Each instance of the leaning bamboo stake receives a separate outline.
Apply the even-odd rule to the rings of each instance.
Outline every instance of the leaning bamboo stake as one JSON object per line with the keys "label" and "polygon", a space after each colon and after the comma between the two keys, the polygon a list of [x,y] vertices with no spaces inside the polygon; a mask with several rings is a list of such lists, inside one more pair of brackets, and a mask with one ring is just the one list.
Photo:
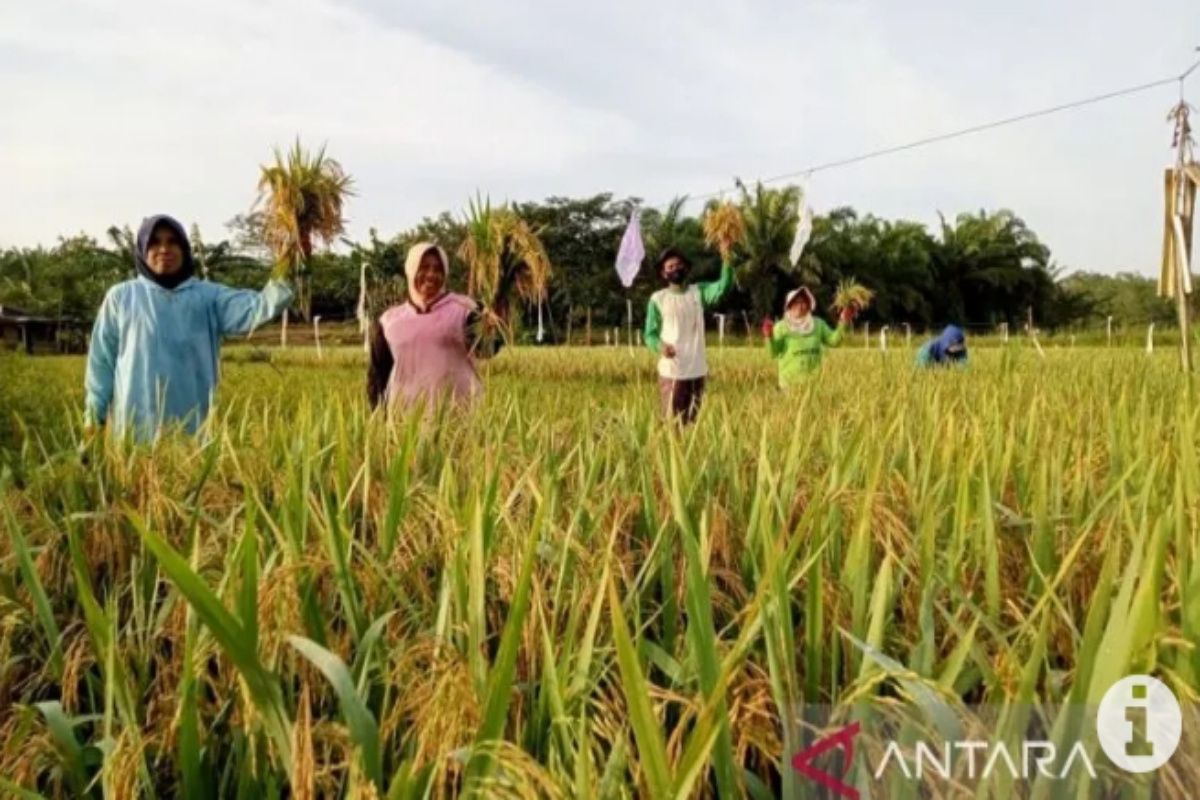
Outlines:
{"label": "leaning bamboo stake", "polygon": [[367,262],[363,260],[360,266],[360,276],[359,297],[356,312],[359,328],[363,343],[363,349],[366,354],[370,352],[369,332],[370,326],[367,316]]}
{"label": "leaning bamboo stake", "polygon": [[1193,179],[1195,165],[1192,158],[1192,141],[1189,120],[1190,107],[1182,100],[1172,110],[1169,118],[1175,123],[1173,144],[1176,149],[1176,163],[1174,169],[1168,169],[1164,176],[1165,213],[1164,218],[1163,253],[1159,284],[1159,295],[1175,300],[1180,336],[1180,356],[1182,369],[1188,373],[1192,370],[1190,323],[1188,297],[1192,291],[1190,268],[1190,253],[1197,184]]}

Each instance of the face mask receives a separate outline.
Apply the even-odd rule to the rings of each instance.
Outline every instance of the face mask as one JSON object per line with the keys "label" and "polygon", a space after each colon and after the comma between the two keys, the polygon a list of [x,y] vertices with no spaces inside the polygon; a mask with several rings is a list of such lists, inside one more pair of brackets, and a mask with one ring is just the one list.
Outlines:
{"label": "face mask", "polygon": [[683,283],[686,279],[690,271],[686,265],[681,265],[665,272],[665,276],[668,283],[679,284]]}

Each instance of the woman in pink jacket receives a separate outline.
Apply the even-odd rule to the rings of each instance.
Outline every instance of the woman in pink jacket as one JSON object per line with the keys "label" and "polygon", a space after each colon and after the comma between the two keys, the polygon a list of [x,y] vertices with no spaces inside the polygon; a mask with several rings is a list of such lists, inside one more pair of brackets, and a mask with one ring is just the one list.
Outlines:
{"label": "woman in pink jacket", "polygon": [[435,404],[444,398],[460,403],[468,403],[479,395],[483,389],[475,365],[476,359],[491,357],[502,345],[498,336],[484,334],[483,311],[475,301],[463,295],[447,291],[448,256],[442,248],[430,242],[421,242],[409,248],[404,271],[408,284],[408,297],[403,303],[389,308],[372,327],[370,364],[368,374],[368,397],[373,408],[380,404],[409,406],[420,403]]}

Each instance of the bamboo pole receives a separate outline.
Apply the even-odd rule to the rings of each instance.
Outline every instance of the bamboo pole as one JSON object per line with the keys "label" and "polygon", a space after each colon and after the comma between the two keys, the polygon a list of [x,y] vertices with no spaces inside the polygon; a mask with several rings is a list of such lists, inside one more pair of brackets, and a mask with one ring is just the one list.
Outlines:
{"label": "bamboo pole", "polygon": [[1189,111],[1188,105],[1182,100],[1173,110],[1172,115],[1175,125],[1175,136],[1176,158],[1174,188],[1174,213],[1171,220],[1174,230],[1166,232],[1168,239],[1173,232],[1176,260],[1173,285],[1180,336],[1180,356],[1182,369],[1186,372],[1192,372],[1192,363],[1190,335],[1190,318],[1188,306],[1188,297],[1191,293],[1190,262],[1187,237],[1184,233],[1182,214],[1186,212],[1190,195],[1187,187],[1190,182],[1186,169],[1191,150],[1190,130],[1188,121]]}

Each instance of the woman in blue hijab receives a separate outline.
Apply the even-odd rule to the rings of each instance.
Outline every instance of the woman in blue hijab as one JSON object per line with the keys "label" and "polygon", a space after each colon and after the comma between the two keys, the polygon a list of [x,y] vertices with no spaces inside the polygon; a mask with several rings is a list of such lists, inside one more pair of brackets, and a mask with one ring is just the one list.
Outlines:
{"label": "woman in blue hijab", "polygon": [[89,347],[86,377],[86,425],[92,429],[106,425],[117,435],[129,434],[142,441],[152,439],[164,424],[179,423],[191,434],[206,420],[218,380],[219,349],[223,336],[247,333],[278,315],[291,301],[292,293],[288,285],[271,280],[263,291],[241,290],[194,278],[195,266],[187,236],[181,224],[170,216],[156,215],[144,220],[137,234],[135,264],[138,276],[109,288],[95,321]]}
{"label": "woman in blue hijab", "polygon": [[917,367],[929,367],[954,365],[965,366],[967,362],[967,350],[965,342],[965,335],[962,329],[954,325],[948,325],[938,337],[924,344],[918,351],[916,358]]}

